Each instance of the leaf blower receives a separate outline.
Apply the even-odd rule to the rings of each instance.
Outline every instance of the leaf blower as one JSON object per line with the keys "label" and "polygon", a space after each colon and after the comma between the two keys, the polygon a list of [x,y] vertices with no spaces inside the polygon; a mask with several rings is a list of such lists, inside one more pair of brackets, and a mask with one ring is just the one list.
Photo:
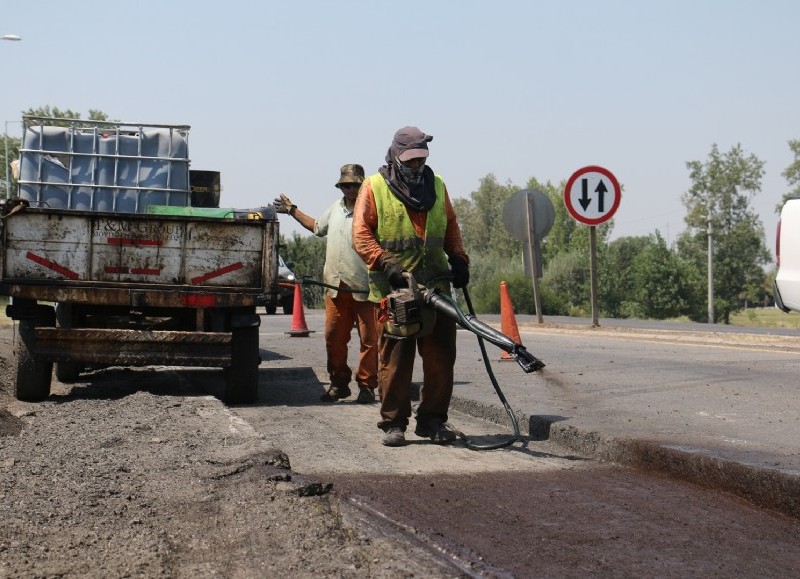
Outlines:
{"label": "leaf blower", "polygon": [[[476,318],[472,310],[471,304],[467,297],[470,313],[464,314],[453,299],[437,290],[418,285],[413,275],[407,271],[403,273],[408,282],[408,288],[398,288],[387,296],[385,306],[388,316],[385,323],[385,332],[396,339],[411,337],[423,337],[431,332],[435,323],[437,312],[454,320],[461,326],[510,354],[525,372],[529,373],[543,368],[545,364],[528,351],[522,344],[516,343],[513,339]],[[468,296],[464,287],[465,297]]]}
{"label": "leaf blower", "polygon": [[492,370],[483,341],[488,341],[510,354],[527,374],[544,368],[545,364],[531,353],[521,344],[477,319],[466,287],[462,289],[470,314],[464,314],[453,299],[437,290],[418,285],[412,274],[405,272],[404,276],[408,281],[408,288],[400,288],[389,294],[381,304],[381,309],[386,312],[385,327],[385,334],[396,339],[425,336],[433,330],[437,313],[454,319],[459,325],[477,336],[486,369],[495,390],[512,424],[514,434],[500,442],[478,445],[451,424],[449,425],[457,435],[464,440],[467,447],[474,450],[489,450],[508,446],[520,438],[520,432],[517,419],[501,390]]}

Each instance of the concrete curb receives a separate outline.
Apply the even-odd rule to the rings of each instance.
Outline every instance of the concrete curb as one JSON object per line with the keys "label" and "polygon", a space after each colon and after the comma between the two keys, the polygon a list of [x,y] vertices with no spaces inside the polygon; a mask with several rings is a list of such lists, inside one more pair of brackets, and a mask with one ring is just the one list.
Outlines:
{"label": "concrete curb", "polygon": [[[707,455],[670,448],[667,444],[644,440],[613,437],[592,431],[585,431],[571,425],[560,424],[546,416],[530,415],[514,412],[520,427],[520,433],[527,436],[532,440],[549,440],[598,460],[612,462],[633,467],[641,470],[658,473],[705,487],[733,494],[764,508],[771,509],[800,520],[800,478],[774,470],[756,467]],[[510,421],[504,409],[453,395],[451,409],[498,424],[506,424]]]}

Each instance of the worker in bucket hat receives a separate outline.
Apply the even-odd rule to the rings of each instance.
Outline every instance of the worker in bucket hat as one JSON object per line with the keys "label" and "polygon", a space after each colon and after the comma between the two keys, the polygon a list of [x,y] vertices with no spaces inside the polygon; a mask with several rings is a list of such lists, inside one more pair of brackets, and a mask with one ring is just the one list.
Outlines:
{"label": "worker in bucket hat", "polygon": [[377,306],[368,300],[368,278],[366,265],[353,248],[352,235],[353,210],[364,178],[364,168],[358,164],[346,164],[340,168],[340,177],[334,186],[343,194],[317,220],[299,210],[284,193],[273,201],[277,212],[288,214],[305,228],[319,237],[326,237],[326,254],[322,282],[327,286],[325,300],[326,315],[325,330],[325,339],[330,386],[321,399],[327,402],[333,402],[350,397],[352,393],[349,385],[354,374],[348,363],[348,345],[355,324],[360,340],[360,355],[355,377],[359,391],[356,401],[360,403],[374,403],[376,398],[378,353],[377,338]]}

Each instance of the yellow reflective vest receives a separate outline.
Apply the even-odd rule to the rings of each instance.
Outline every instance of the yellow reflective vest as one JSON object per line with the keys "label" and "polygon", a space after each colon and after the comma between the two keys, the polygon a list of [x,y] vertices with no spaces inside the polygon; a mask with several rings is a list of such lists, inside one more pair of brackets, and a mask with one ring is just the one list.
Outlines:
{"label": "yellow reflective vest", "polygon": [[[439,175],[435,175],[435,186],[436,200],[432,208],[428,211],[424,239],[418,235],[403,203],[392,194],[385,179],[379,173],[370,177],[378,218],[378,225],[375,233],[376,239],[382,248],[394,254],[405,269],[412,273],[419,284],[449,292],[450,284],[449,279],[437,279],[450,273],[447,258],[443,248],[447,222],[445,202],[445,189],[443,181]],[[369,301],[378,302],[391,291],[383,270],[369,270]]]}

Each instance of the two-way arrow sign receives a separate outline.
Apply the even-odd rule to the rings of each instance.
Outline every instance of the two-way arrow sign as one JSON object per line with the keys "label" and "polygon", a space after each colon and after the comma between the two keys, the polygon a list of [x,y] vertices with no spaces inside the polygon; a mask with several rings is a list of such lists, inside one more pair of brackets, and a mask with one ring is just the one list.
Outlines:
{"label": "two-way arrow sign", "polygon": [[611,172],[599,166],[588,166],[580,169],[573,174],[568,181],[564,193],[564,199],[567,210],[577,221],[589,225],[596,225],[604,222],[611,218],[618,208],[621,198],[621,192],[619,184]]}

